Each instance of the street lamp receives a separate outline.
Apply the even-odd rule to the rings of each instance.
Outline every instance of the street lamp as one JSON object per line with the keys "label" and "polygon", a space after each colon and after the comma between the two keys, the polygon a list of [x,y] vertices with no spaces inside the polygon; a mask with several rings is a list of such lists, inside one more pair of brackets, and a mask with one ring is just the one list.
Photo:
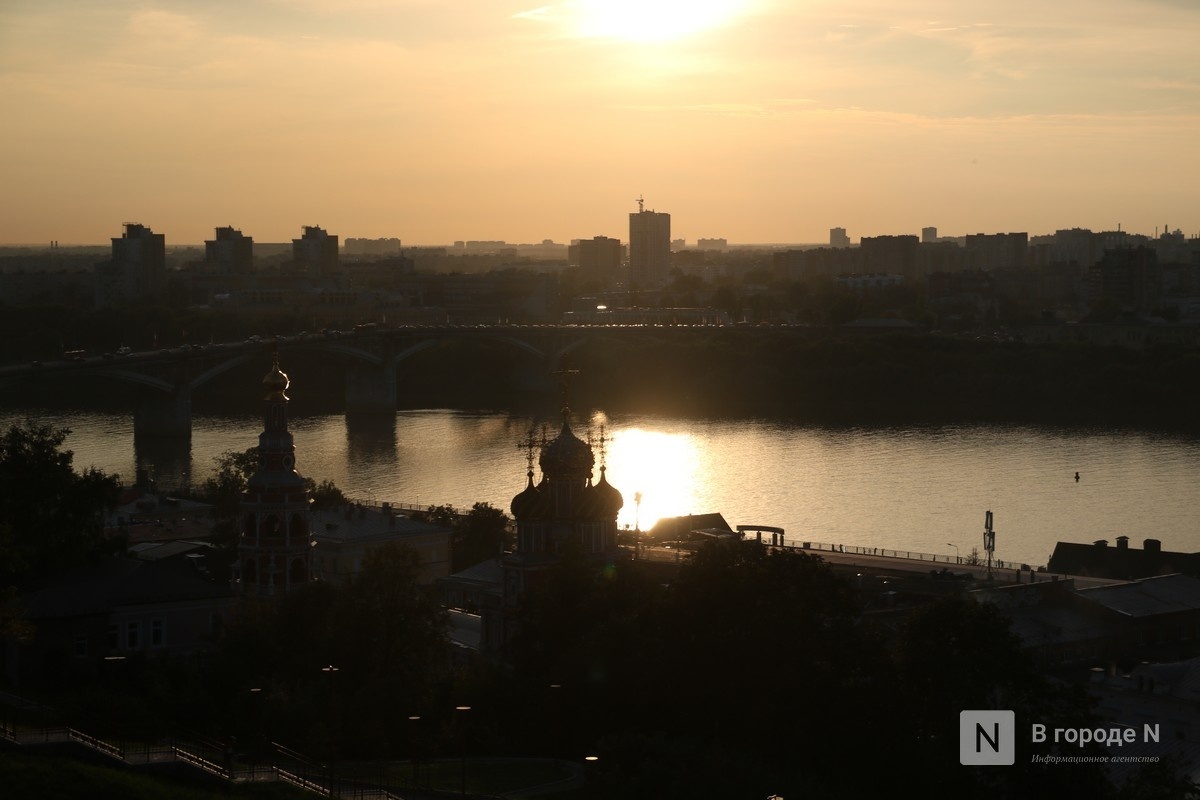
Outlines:
{"label": "street lamp", "polygon": [[641,558],[641,542],[640,519],[640,507],[642,499],[642,492],[635,492],[634,498],[635,502],[635,529],[634,533],[635,539],[635,558]]}
{"label": "street lamp", "polygon": [[[460,768],[461,790],[461,796],[466,797],[466,781],[465,758],[466,741],[465,740],[465,721],[459,723],[460,751]],[[465,719],[465,714],[471,710],[471,706],[464,705],[454,707],[457,712],[461,712],[464,716],[458,719]]]}
{"label": "street lamp", "polygon": [[327,730],[328,742],[327,746],[328,750],[326,755],[328,760],[327,769],[327,776],[329,789],[332,793],[333,785],[333,761],[336,754],[338,738],[335,732],[335,720],[337,716],[337,699],[335,695],[335,686],[334,677],[341,669],[331,664],[320,668],[321,672],[329,678],[321,680],[325,685],[324,691],[327,697]]}
{"label": "street lamp", "polygon": [[956,563],[962,563],[959,555],[959,548],[956,544],[952,543],[947,543],[947,545],[953,547],[956,552]]}
{"label": "street lamp", "polygon": [[412,776],[411,783],[415,790],[417,783],[417,758],[416,754],[417,748],[417,724],[421,719],[420,715],[411,715],[407,718],[412,724],[411,729],[412,733],[410,741],[410,759]]}
{"label": "street lamp", "polygon": [[563,739],[562,724],[562,685],[558,683],[553,683],[548,686],[549,691],[548,698],[548,713],[550,717],[548,728],[552,733],[553,738],[548,747],[548,752],[558,753]]}

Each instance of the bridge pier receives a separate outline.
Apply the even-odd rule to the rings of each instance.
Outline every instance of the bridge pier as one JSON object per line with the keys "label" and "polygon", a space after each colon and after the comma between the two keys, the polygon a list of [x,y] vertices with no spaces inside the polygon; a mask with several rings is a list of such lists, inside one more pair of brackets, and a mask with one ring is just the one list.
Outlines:
{"label": "bridge pier", "polygon": [[396,370],[395,363],[389,360],[382,365],[351,364],[346,367],[345,404],[347,414],[389,414],[394,415],[397,409]]}
{"label": "bridge pier", "polygon": [[164,437],[191,438],[191,388],[185,384],[168,393],[147,389],[140,392],[134,407],[134,437]]}

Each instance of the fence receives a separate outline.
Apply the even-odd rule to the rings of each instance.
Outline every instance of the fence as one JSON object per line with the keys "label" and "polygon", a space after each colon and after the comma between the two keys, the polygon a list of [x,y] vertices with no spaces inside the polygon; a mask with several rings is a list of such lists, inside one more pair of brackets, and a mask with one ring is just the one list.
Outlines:
{"label": "fence", "polygon": [[[882,557],[925,561],[937,564],[944,564],[983,567],[987,566],[986,556],[968,557],[884,548],[877,548],[849,545],[843,545],[819,542],[797,542],[793,540],[782,545],[790,549],[799,549]],[[1018,570],[1029,566],[1021,563],[993,559],[992,564],[993,569]]]}

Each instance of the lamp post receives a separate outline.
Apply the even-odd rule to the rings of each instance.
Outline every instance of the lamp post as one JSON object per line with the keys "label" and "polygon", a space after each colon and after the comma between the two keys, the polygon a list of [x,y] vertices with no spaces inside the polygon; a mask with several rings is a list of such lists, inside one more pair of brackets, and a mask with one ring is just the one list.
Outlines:
{"label": "lamp post", "polygon": [[959,548],[956,544],[952,543],[947,543],[947,545],[953,547],[956,552],[956,563],[961,563],[961,559],[959,553]]}
{"label": "lamp post", "polygon": [[462,712],[457,718],[459,725],[460,751],[460,780],[461,796],[466,797],[466,779],[465,756],[466,745],[465,734],[465,714],[471,710],[471,706],[465,705],[455,706],[455,712]]}
{"label": "lamp post", "polygon": [[410,751],[410,757],[411,771],[412,775],[411,780],[412,788],[416,789],[417,781],[417,724],[421,719],[420,715],[411,715],[407,717],[411,724]]}
{"label": "lamp post", "polygon": [[340,671],[339,667],[329,664],[319,669],[328,679],[326,689],[328,700],[327,735],[329,739],[327,746],[327,762],[326,767],[327,787],[331,797],[333,792],[333,763],[337,738],[334,731],[336,700],[334,693],[333,677]]}
{"label": "lamp post", "polygon": [[262,730],[262,714],[263,692],[261,687],[256,686],[249,689],[250,698],[249,698],[251,721],[251,736],[250,751],[256,765],[261,754]]}
{"label": "lamp post", "polygon": [[599,760],[599,756],[592,754],[584,756],[584,768],[583,770],[585,782],[589,784],[588,788],[590,791],[591,785],[595,779],[595,765]]}
{"label": "lamp post", "polygon": [[562,745],[563,738],[562,723],[562,685],[558,683],[553,683],[548,686],[549,711],[552,717],[549,728],[553,733],[553,740],[549,749],[552,752],[557,752]]}
{"label": "lamp post", "polygon": [[640,522],[640,506],[642,499],[642,492],[635,492],[634,498],[635,502],[635,558],[640,558],[641,539]]}

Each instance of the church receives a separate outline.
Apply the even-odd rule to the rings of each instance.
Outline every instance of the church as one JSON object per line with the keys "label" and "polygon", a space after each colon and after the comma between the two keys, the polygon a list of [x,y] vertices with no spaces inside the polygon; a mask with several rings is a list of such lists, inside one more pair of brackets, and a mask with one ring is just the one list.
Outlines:
{"label": "church", "polygon": [[270,370],[263,379],[264,430],[259,435],[257,470],[250,478],[240,503],[242,527],[238,551],[238,575],[242,594],[253,596],[285,595],[308,582],[311,570],[311,549],[309,514],[310,499],[306,483],[295,469],[295,445],[288,427],[287,413],[289,378],[280,369],[278,355],[275,351]]}
{"label": "church", "polygon": [[276,351],[270,369],[262,381],[264,421],[259,437],[257,466],[240,501],[241,529],[234,577],[242,597],[280,598],[315,580],[343,583],[357,573],[369,549],[388,542],[400,542],[416,550],[422,561],[421,583],[430,584],[450,573],[450,530],[409,518],[385,503],[377,508],[361,504],[313,510],[307,482],[296,470],[295,443],[288,427],[289,377],[281,371]]}
{"label": "church", "polygon": [[[536,439],[532,433],[524,442],[528,463],[526,488],[511,499],[510,509],[516,525],[516,549],[441,580],[446,605],[451,608],[456,644],[483,653],[495,653],[515,635],[522,595],[570,551],[580,554],[599,570],[632,557],[618,546],[617,516],[624,503],[621,493],[607,481],[605,459],[605,436],[601,430],[599,478],[593,482],[596,458],[592,442],[581,440],[572,429],[564,392],[560,431],[553,439]],[[534,482],[534,450],[539,448],[540,481]]]}

